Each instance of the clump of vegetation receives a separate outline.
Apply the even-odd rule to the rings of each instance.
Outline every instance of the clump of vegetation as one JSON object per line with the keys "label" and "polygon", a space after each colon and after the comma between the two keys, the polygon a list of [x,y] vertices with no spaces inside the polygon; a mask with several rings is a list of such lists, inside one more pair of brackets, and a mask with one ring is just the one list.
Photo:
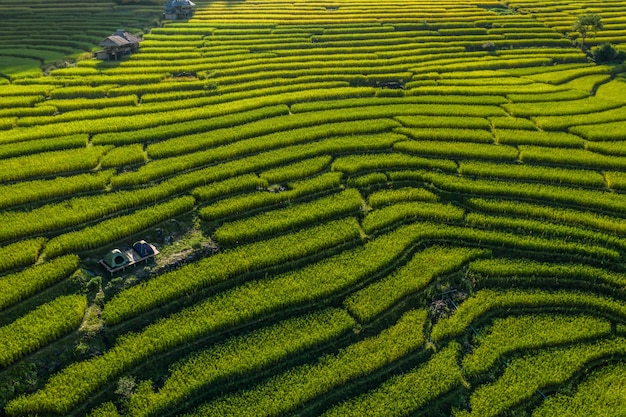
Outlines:
{"label": "clump of vegetation", "polygon": [[597,64],[618,64],[623,63],[626,58],[626,52],[617,50],[614,46],[609,43],[605,43],[601,45],[594,48],[591,52],[592,57],[593,61]]}

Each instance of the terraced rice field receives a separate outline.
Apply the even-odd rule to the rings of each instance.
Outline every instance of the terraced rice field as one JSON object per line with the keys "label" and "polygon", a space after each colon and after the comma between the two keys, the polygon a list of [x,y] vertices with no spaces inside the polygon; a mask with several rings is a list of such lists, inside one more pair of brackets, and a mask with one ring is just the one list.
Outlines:
{"label": "terraced rice field", "polygon": [[[573,21],[584,12],[600,13],[606,28],[586,43],[613,42],[619,49],[626,36],[622,1],[486,1],[460,0],[200,1],[190,21],[168,21],[146,33],[139,52],[118,63],[86,59],[48,73],[18,71],[0,82],[0,414],[10,416],[353,416],[626,416],[626,194],[626,85],[621,66],[593,65],[574,44]],[[111,277],[95,262],[108,251],[143,238],[154,243],[162,253],[156,261]],[[108,30],[94,22],[93,34]]]}

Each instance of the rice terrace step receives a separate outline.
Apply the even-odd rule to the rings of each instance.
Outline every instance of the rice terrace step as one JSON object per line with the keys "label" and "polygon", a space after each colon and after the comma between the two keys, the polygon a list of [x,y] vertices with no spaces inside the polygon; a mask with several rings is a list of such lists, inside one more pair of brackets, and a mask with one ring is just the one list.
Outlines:
{"label": "rice terrace step", "polygon": [[266,416],[583,417],[626,414],[626,2],[591,0],[297,0],[0,0],[0,417]]}

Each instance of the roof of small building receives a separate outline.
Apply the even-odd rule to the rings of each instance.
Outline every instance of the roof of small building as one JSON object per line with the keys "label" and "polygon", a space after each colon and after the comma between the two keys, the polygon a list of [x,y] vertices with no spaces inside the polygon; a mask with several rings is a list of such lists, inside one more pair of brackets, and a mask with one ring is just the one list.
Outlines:
{"label": "roof of small building", "polygon": [[113,34],[104,39],[99,45],[102,47],[113,46],[118,46],[118,47],[135,44],[139,44],[141,41],[141,39],[121,29],[119,29]]}
{"label": "roof of small building", "polygon": [[166,4],[165,5],[165,9],[174,9],[180,7],[194,7],[197,5],[196,4],[189,0],[168,0]]}

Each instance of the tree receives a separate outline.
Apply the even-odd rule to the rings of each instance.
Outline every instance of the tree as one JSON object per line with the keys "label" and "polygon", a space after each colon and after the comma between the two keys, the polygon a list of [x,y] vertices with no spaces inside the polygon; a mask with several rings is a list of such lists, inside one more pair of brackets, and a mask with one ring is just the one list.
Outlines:
{"label": "tree", "polygon": [[572,29],[580,34],[581,38],[581,49],[584,51],[586,48],[584,43],[587,36],[591,31],[595,35],[596,32],[603,29],[603,24],[600,16],[595,13],[587,13],[577,17]]}

